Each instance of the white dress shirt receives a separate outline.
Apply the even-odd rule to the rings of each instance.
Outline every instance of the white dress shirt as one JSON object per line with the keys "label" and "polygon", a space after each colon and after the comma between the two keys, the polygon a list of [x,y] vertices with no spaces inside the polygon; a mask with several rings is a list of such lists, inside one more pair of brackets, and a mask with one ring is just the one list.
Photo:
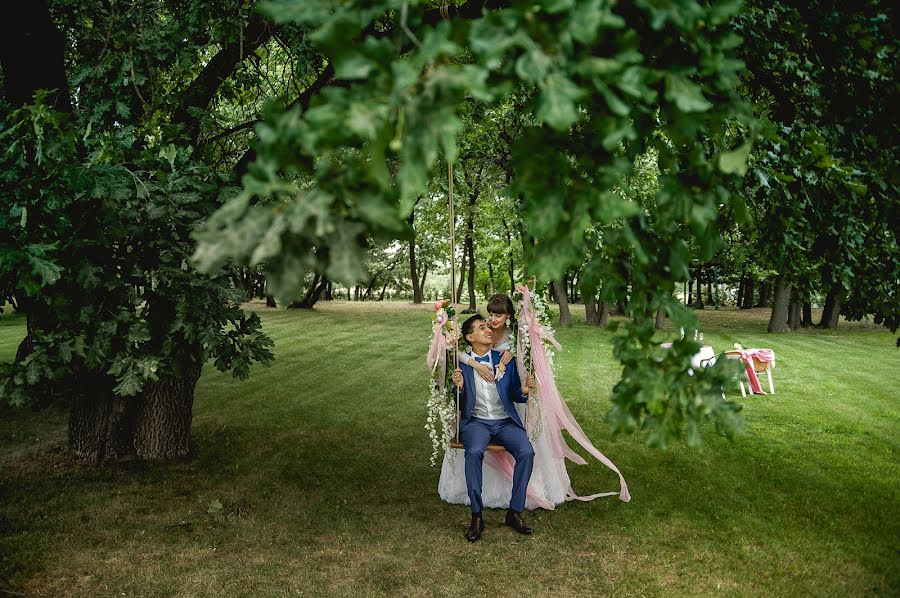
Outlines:
{"label": "white dress shirt", "polygon": [[[475,380],[475,401],[474,416],[481,419],[492,420],[500,420],[509,417],[500,400],[500,396],[495,383],[488,383],[475,371],[473,376]],[[487,356],[489,360],[487,363],[493,369],[492,357],[489,349]],[[476,363],[473,357],[472,363],[473,367]],[[473,350],[472,355],[475,355]]]}

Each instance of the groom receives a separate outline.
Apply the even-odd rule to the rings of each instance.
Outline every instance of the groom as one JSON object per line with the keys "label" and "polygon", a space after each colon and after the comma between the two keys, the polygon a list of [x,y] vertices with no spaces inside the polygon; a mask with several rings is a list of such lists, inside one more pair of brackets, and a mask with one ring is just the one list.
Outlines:
{"label": "groom", "polygon": [[[461,390],[459,423],[460,437],[465,450],[465,473],[472,514],[471,523],[464,537],[471,543],[479,539],[484,528],[482,513],[482,471],[484,454],[492,437],[501,444],[515,460],[511,500],[505,523],[521,534],[529,534],[533,531],[521,517],[525,507],[526,491],[532,471],[534,452],[513,402],[526,402],[533,387],[533,381],[530,373],[522,383],[514,364],[506,370],[501,378],[493,383],[486,382],[468,365],[460,364],[452,376],[453,383]],[[486,363],[496,371],[501,357],[500,353],[492,350],[493,338],[489,325],[479,313],[463,322],[462,335],[470,346],[475,360]]]}

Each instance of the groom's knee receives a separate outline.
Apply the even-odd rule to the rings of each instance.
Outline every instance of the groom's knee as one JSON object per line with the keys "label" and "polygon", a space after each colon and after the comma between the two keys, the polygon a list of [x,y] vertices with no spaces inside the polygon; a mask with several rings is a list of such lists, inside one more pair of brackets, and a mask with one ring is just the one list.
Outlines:
{"label": "groom's knee", "polygon": [[534,460],[535,452],[530,442],[526,442],[525,444],[520,447],[517,453],[514,457],[517,460]]}
{"label": "groom's knee", "polygon": [[485,453],[485,449],[480,447],[468,449],[465,450],[465,460],[482,460]]}

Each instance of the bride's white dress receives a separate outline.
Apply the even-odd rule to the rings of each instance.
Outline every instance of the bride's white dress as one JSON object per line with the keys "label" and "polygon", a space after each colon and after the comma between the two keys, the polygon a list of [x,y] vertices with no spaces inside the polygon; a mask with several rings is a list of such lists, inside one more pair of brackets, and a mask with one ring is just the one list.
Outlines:
{"label": "bride's white dress", "polygon": [[[543,415],[540,408],[540,403],[535,390],[527,403],[515,405],[525,424],[535,452],[534,464],[526,499],[526,508],[531,510],[539,507],[550,508],[565,501],[570,482],[563,458],[554,457],[544,434]],[[448,503],[470,505],[465,477],[464,449],[448,449],[444,455],[438,489],[440,497]],[[484,508],[508,508],[512,489],[512,480],[500,470],[490,465],[491,457],[490,452],[485,455],[482,496]],[[510,350],[509,333],[493,349],[500,351]],[[460,353],[460,361],[466,361],[470,355]],[[536,498],[543,499],[544,503],[540,505]],[[524,377],[524,372],[519,371],[520,376]]]}

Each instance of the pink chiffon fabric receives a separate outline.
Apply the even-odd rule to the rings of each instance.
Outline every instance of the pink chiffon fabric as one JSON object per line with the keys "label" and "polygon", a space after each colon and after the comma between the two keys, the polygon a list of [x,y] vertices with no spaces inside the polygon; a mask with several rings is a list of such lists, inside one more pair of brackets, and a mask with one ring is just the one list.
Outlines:
{"label": "pink chiffon fabric", "polygon": [[751,390],[753,394],[766,394],[761,385],[754,367],[754,358],[765,363],[771,363],[774,368],[775,356],[774,351],[770,349],[745,349],[741,351],[741,359],[744,363],[746,372]]}
{"label": "pink chiffon fabric", "polygon": [[439,375],[438,384],[439,388],[443,393],[446,383],[446,355],[448,347],[443,332],[443,325],[440,323],[435,323],[434,328],[434,333],[426,359],[427,365],[433,376],[436,367],[438,370]]}
{"label": "pink chiffon fabric", "polygon": [[[530,291],[527,286],[523,285],[518,288],[523,294],[523,303],[521,315],[522,324],[526,326],[531,347],[531,355],[538,394],[544,417],[546,435],[553,455],[558,458],[566,458],[578,464],[586,464],[586,460],[568,446],[561,432],[566,429],[576,442],[607,467],[617,474],[620,482],[619,492],[606,492],[585,496],[577,495],[569,484],[566,500],[588,501],[600,497],[618,495],[621,501],[629,502],[631,497],[625,479],[615,464],[593,445],[577,422],[562,398],[557,388],[543,342],[545,339],[557,348],[561,348],[558,342],[541,325],[534,316],[531,304]],[[524,355],[522,335],[518,334],[518,359],[522,359]]]}

